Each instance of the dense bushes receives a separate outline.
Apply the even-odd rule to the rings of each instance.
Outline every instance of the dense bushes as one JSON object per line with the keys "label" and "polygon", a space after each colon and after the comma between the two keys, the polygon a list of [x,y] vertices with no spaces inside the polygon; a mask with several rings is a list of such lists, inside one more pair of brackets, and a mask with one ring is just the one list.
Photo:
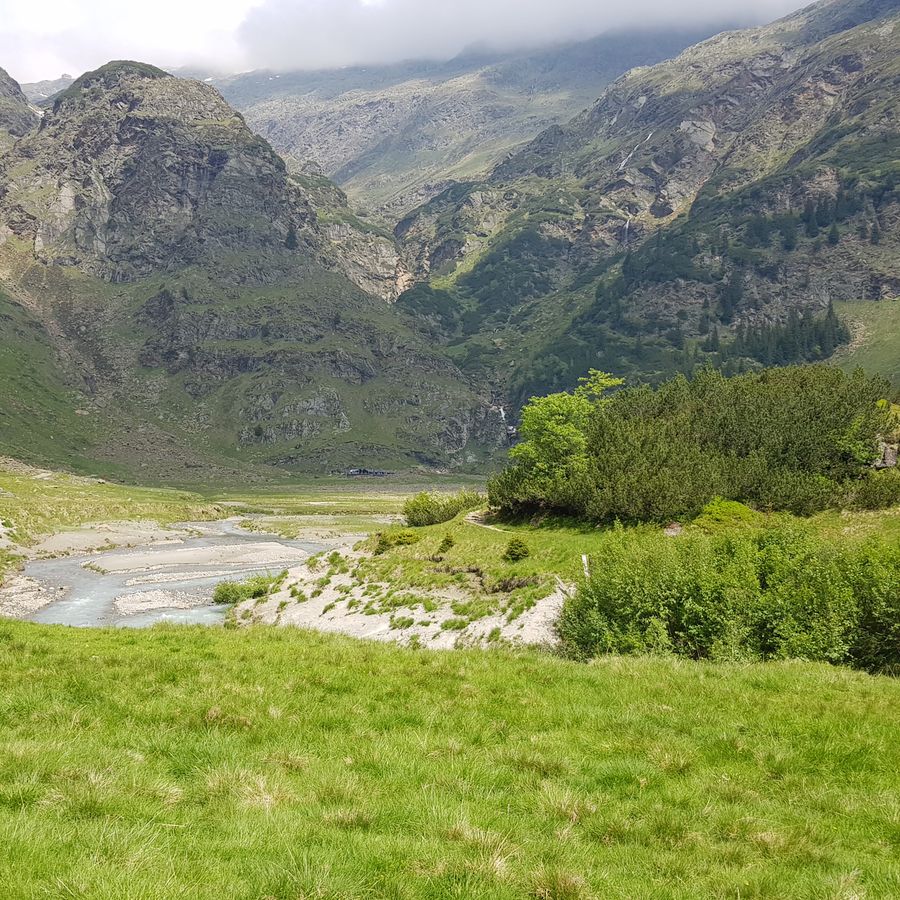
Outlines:
{"label": "dense bushes", "polygon": [[606,653],[668,653],[694,658],[729,659],[764,659],[797,658],[847,664],[867,670],[900,673],[900,546],[876,541],[847,548],[828,543],[800,526],[786,526],[709,535],[696,531],[672,539],[656,531],[615,529],[604,535],[602,551],[592,560],[592,574],[578,593],[566,603],[558,626],[566,653],[583,659]]}
{"label": "dense bushes", "polygon": [[422,492],[411,497],[405,502],[403,510],[408,526],[420,527],[447,522],[462,512],[477,508],[485,503],[485,497],[476,491],[462,490],[454,494]]}
{"label": "dense bushes", "polygon": [[[788,510],[804,516],[831,506],[853,505],[874,508],[900,502],[900,481],[890,473],[871,472],[879,436],[889,432],[891,416],[887,383],[859,372],[849,376],[826,365],[773,369],[730,377],[705,369],[691,380],[680,376],[656,389],[638,386],[603,399],[601,390],[536,398],[523,411],[521,434],[524,441],[511,452],[512,465],[490,483],[490,503],[513,515],[544,508],[601,522],[663,521],[693,517],[715,496],[745,502],[762,509]],[[601,387],[612,383],[595,372],[592,381]]]}

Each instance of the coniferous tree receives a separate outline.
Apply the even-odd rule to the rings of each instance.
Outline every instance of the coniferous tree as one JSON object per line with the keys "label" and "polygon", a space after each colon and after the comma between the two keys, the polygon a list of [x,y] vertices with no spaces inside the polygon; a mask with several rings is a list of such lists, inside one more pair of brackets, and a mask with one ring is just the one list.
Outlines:
{"label": "coniferous tree", "polygon": [[819,233],[819,225],[816,210],[816,206],[812,198],[808,198],[805,204],[802,219],[805,225],[806,235],[811,238],[817,237]]}
{"label": "coniferous tree", "polygon": [[728,282],[720,291],[720,306],[721,318],[724,323],[728,324],[733,320],[735,311],[743,296],[743,279],[739,268],[734,268]]}
{"label": "coniferous tree", "polygon": [[782,245],[784,250],[791,251],[795,249],[797,245],[797,222],[795,216],[791,213],[783,219],[780,228],[782,239]]}
{"label": "coniferous tree", "polygon": [[822,198],[817,205],[816,210],[816,220],[819,227],[823,228],[834,221],[834,206],[828,198]]}

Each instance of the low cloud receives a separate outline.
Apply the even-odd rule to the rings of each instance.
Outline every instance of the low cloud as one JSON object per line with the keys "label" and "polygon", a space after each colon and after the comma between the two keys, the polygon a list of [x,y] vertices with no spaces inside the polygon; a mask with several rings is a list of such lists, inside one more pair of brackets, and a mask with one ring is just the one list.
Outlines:
{"label": "low cloud", "polygon": [[359,64],[389,63],[407,59],[447,59],[474,45],[486,45],[499,50],[591,37],[611,29],[676,27],[685,28],[723,23],[750,24],[769,21],[805,4],[796,0],[686,0],[677,4],[669,0],[500,0],[265,0],[250,12],[238,31],[238,40],[250,66],[283,70],[337,67]]}
{"label": "low cloud", "polygon": [[55,77],[65,71],[77,75],[115,58],[132,58],[169,68],[189,66],[223,72],[255,68],[283,70],[342,67],[357,64],[389,63],[409,59],[447,59],[474,45],[505,49],[590,37],[607,30],[634,27],[681,29],[768,21],[804,4],[802,0],[609,0],[157,0],[122,4],[121,0],[42,0],[39,10],[18,0],[0,0],[0,64],[22,82]]}

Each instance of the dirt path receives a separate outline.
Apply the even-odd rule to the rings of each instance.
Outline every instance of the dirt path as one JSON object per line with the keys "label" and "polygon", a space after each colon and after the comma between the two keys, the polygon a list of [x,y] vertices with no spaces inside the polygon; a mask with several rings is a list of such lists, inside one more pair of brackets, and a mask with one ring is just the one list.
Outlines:
{"label": "dirt path", "polygon": [[509,534],[515,533],[486,523],[483,518],[483,514],[478,512],[472,512],[467,515],[464,521],[468,524],[494,531]]}

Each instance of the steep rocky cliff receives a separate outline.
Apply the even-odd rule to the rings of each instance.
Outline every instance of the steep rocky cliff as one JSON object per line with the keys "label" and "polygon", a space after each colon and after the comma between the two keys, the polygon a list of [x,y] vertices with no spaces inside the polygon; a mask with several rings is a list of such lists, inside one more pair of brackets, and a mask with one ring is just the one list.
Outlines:
{"label": "steep rocky cliff", "polygon": [[[31,238],[38,258],[77,266],[110,281],[129,281],[159,270],[212,262],[219,255],[237,251],[264,254],[286,247],[327,267],[341,267],[361,288],[393,300],[404,282],[395,257],[393,273],[384,272],[384,258],[397,253],[390,235],[373,236],[358,230],[341,192],[307,191],[303,182],[289,175],[284,162],[208,84],[176,78],[152,66],[120,61],[83,76],[55,98],[39,129],[20,141],[0,170],[0,208],[18,235]],[[316,227],[320,213],[325,220],[343,213],[345,228],[340,233]],[[329,250],[332,242],[342,247],[340,255]]]}
{"label": "steep rocky cliff", "polygon": [[[506,439],[500,415],[468,385],[452,362],[430,347],[384,301],[395,295],[403,274],[391,236],[370,231],[350,213],[343,196],[323,179],[290,176],[283,161],[209,85],[178,79],[144,64],[118,61],[81,77],[57,98],[36,129],[25,134],[0,161],[0,288],[45,330],[84,419],[103,423],[86,441],[85,454],[130,466],[247,465],[320,469],[348,465],[469,465]],[[27,377],[19,376],[17,407],[37,410]]]}
{"label": "steep rocky cliff", "polygon": [[21,140],[4,162],[1,173],[3,216],[20,237],[31,237],[38,259],[76,266],[111,281],[129,281],[160,269],[171,269],[207,260],[222,252],[283,248],[291,230],[301,235],[315,217],[296,191],[292,193],[284,163],[263,140],[255,136],[212,87],[175,78],[153,67],[130,63],[114,63],[82,77],[57,98],[36,132]]}
{"label": "steep rocky cliff", "polygon": [[740,366],[792,354],[800,359],[826,355],[834,341],[821,339],[812,317],[825,315],[831,302],[867,299],[891,301],[900,291],[897,245],[900,132],[898,102],[900,18],[895,0],[826,0],[769,26],[716,36],[655,67],[633,70],[612,84],[595,104],[566,125],[551,128],[496,167],[488,181],[453,187],[404,220],[397,229],[413,273],[431,288],[418,287],[399,302],[414,315],[426,315],[465,367],[491,378],[518,401],[530,392],[571,383],[590,365],[647,378],[687,368],[707,359]]}
{"label": "steep rocky cliff", "polygon": [[38,117],[30,107],[18,83],[8,75],[4,69],[0,68],[0,153],[8,149],[17,138],[26,134],[36,125]]}

